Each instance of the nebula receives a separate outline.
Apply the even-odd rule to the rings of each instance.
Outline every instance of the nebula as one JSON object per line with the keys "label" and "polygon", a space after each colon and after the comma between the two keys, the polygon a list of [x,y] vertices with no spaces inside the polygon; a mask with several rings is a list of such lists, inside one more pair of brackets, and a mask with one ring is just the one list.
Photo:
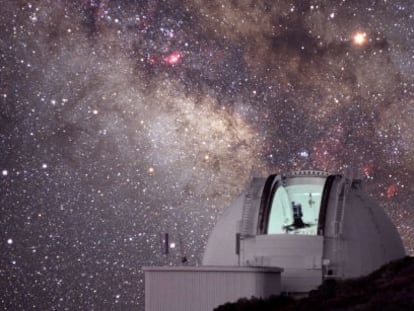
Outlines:
{"label": "nebula", "polygon": [[[245,188],[251,177],[294,170],[315,169],[343,173],[364,179],[367,190],[386,210],[400,231],[408,254],[414,253],[413,205],[414,141],[413,126],[414,62],[413,58],[414,32],[412,25],[414,6],[410,1],[277,1],[176,1],[64,0],[4,1],[0,4],[0,198],[2,243],[0,300],[5,309],[143,309],[143,275],[140,266],[158,264],[179,264],[184,256],[190,265],[199,264],[208,235],[221,213]],[[162,253],[162,236],[169,232],[174,248],[169,256]]]}

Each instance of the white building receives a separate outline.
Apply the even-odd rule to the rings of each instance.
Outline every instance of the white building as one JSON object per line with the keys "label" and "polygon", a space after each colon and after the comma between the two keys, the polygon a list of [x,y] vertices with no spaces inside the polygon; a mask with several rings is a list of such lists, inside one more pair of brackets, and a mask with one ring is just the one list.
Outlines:
{"label": "white building", "polygon": [[[146,302],[157,300],[160,307],[155,308],[148,304],[146,310],[150,311],[161,310],[211,310],[225,300],[234,301],[241,297],[251,296],[264,297],[281,291],[294,295],[302,295],[317,287],[327,278],[351,278],[365,275],[391,261],[405,256],[405,251],[398,232],[381,207],[372,201],[364,191],[360,180],[352,180],[340,175],[330,175],[324,172],[312,171],[304,171],[286,175],[272,175],[267,178],[254,178],[246,191],[224,212],[210,236],[204,255],[202,267],[179,268],[183,271],[171,275],[172,268],[146,268]],[[176,286],[183,278],[184,274],[226,270],[232,271],[227,278],[225,273],[216,273],[217,277],[192,277],[190,286],[180,285],[186,291],[204,293],[209,297],[206,307],[187,302],[176,307],[172,298],[163,301],[156,288],[166,284],[164,276],[168,276],[168,286],[178,293],[181,289]],[[222,286],[239,288],[229,296],[222,295],[217,299],[206,290],[211,286]],[[251,273],[250,280],[236,281],[234,274],[247,272]],[[272,275],[272,281],[262,279],[262,273]]]}

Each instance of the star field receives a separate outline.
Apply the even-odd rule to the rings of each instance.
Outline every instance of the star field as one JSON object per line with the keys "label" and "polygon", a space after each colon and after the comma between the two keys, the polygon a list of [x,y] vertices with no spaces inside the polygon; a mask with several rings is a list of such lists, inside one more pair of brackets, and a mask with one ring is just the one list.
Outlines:
{"label": "star field", "polygon": [[[12,1],[0,0],[0,305],[3,310],[143,310],[143,265],[179,264],[185,255],[189,265],[199,265],[207,238],[219,215],[244,188],[252,176],[303,169],[316,169],[352,174],[365,180],[366,189],[385,209],[399,230],[408,253],[414,255],[414,120],[414,2],[397,0],[343,1],[214,1],[62,0]],[[172,246],[169,257],[162,254],[162,235],[169,232]]]}

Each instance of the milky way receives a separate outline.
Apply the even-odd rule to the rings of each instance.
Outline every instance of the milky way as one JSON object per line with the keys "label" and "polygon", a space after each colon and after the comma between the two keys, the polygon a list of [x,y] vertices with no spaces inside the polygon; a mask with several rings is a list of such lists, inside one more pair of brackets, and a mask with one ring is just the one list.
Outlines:
{"label": "milky way", "polygon": [[[143,265],[178,264],[184,255],[190,265],[199,265],[208,234],[222,211],[245,187],[252,176],[302,169],[317,169],[351,174],[365,180],[367,190],[386,210],[399,229],[408,252],[414,255],[414,156],[414,4],[409,1],[202,1],[64,0],[12,1],[0,0],[0,233],[0,305],[5,310],[143,310]],[[162,254],[161,239],[164,232],[169,232],[174,247],[168,257]]]}

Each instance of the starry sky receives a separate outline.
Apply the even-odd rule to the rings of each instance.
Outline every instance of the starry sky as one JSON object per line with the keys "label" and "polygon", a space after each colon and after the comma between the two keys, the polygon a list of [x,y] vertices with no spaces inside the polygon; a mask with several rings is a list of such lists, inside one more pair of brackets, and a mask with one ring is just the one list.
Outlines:
{"label": "starry sky", "polygon": [[[190,265],[199,264],[208,235],[223,210],[246,186],[251,177],[302,169],[317,169],[350,174],[365,179],[366,189],[385,209],[399,230],[408,253],[414,255],[414,2],[407,0],[328,1],[306,0],[251,0],[229,1],[179,0],[0,0],[0,305],[3,310],[143,310],[143,265],[178,264],[182,256],[186,256]],[[162,235],[167,231],[173,244],[169,257],[162,254]]]}

